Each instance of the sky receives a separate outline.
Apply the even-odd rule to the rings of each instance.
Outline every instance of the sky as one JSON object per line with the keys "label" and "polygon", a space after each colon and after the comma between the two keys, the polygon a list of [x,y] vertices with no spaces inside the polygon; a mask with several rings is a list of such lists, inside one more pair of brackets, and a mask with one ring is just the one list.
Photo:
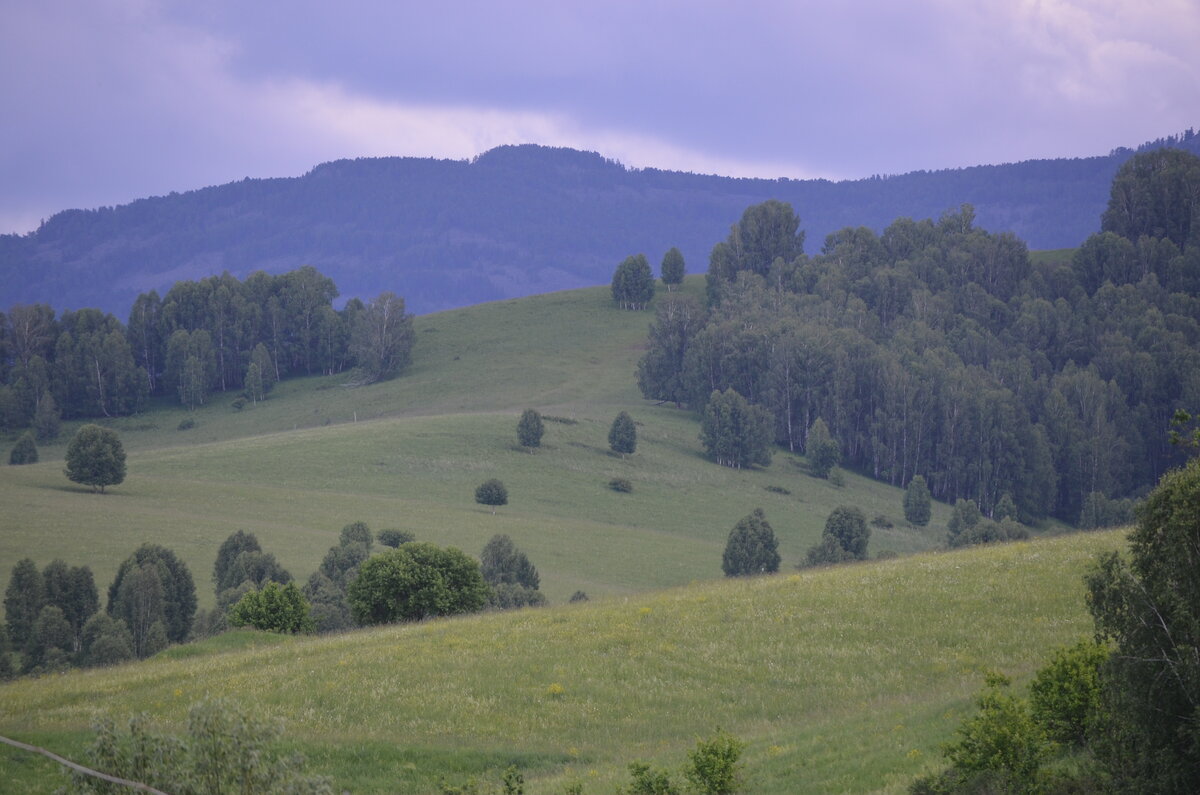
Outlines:
{"label": "sky", "polygon": [[353,157],[406,156],[467,159],[501,144],[534,143],[595,151],[627,165],[739,176],[843,179],[1040,158],[1087,157],[1200,126],[1200,0],[749,0],[721,2],[702,0],[535,0],[414,2],[410,0],[0,0],[0,233],[29,231],[58,210],[104,206],[251,177],[299,176],[321,162]]}

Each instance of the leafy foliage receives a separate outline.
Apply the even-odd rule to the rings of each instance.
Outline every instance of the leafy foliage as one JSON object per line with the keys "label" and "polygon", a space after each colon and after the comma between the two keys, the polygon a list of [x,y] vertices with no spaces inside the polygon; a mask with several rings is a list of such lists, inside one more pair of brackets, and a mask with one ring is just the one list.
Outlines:
{"label": "leafy foliage", "polygon": [[93,491],[104,492],[106,486],[119,484],[124,481],[126,470],[126,456],[119,437],[115,431],[95,424],[86,424],[79,429],[68,445],[66,453],[66,475],[71,481],[92,487]]}
{"label": "leafy foliage", "polygon": [[903,507],[905,519],[912,524],[923,527],[930,522],[932,511],[932,499],[924,477],[916,474],[910,481],[904,496]]}
{"label": "leafy foliage", "polygon": [[384,380],[393,377],[404,370],[411,362],[411,352],[414,342],[413,317],[405,312],[405,300],[390,292],[383,292],[355,315],[351,327],[349,351],[365,374],[368,381]]}
{"label": "leafy foliage", "polygon": [[669,291],[682,283],[685,273],[685,262],[682,252],[676,247],[671,247],[664,255],[660,268],[660,272],[663,283],[667,286]]}
{"label": "leafy foliage", "polygon": [[[157,734],[150,729],[149,719],[143,715],[130,719],[127,732],[120,732],[111,720],[101,720],[96,728],[97,736],[87,751],[88,764],[111,774],[179,795],[209,795],[213,793],[288,793],[292,795],[332,795],[333,790],[327,778],[305,774],[303,757],[284,754],[277,744],[283,730],[279,723],[258,718],[227,701],[215,699],[194,704],[189,711],[186,738]],[[129,790],[72,771],[70,791],[81,793],[122,793]]]}
{"label": "leafy foliage", "polygon": [[1087,579],[1088,602],[1099,636],[1114,643],[1115,651],[1103,670],[1105,713],[1095,751],[1122,788],[1166,793],[1193,791],[1200,757],[1195,738],[1196,704],[1200,703],[1200,661],[1194,652],[1200,645],[1200,568],[1195,564],[1200,535],[1200,459],[1193,459],[1183,468],[1166,473],[1142,506],[1137,525],[1129,537],[1130,559],[1113,553],[1102,558]]}
{"label": "leafy foliage", "polygon": [[487,584],[495,586],[503,583],[514,584],[536,590],[539,585],[539,577],[536,569],[525,554],[519,550],[508,535],[498,534],[492,537],[483,548],[481,556],[481,573]]}
{"label": "leafy foliage", "polygon": [[475,492],[475,503],[492,507],[494,515],[496,507],[506,505],[508,501],[508,493],[503,483],[497,479],[489,479],[480,485]]}
{"label": "leafy foliage", "polygon": [[828,478],[832,469],[841,461],[840,447],[837,442],[830,434],[827,425],[821,418],[817,418],[808,431],[805,451],[809,462],[810,470],[814,476],[823,479]]}
{"label": "leafy foliage", "polygon": [[532,449],[540,446],[544,431],[544,424],[540,413],[534,409],[529,408],[524,410],[518,422],[517,429],[518,442],[522,446]]}
{"label": "leafy foliage", "polygon": [[316,630],[310,615],[310,606],[294,583],[290,582],[282,586],[275,582],[269,582],[259,590],[248,592],[229,611],[229,623],[235,627],[250,626],[260,630],[283,633],[310,633]]}
{"label": "leafy foliage", "polygon": [[761,507],[740,520],[731,531],[722,557],[722,569],[726,577],[744,576],[778,572],[780,561],[777,539]]}
{"label": "leafy foliage", "polygon": [[379,531],[377,538],[381,545],[396,548],[403,544],[412,542],[416,540],[413,533],[396,529],[384,529]]}
{"label": "leafy foliage", "polygon": [[628,257],[619,264],[613,275],[612,282],[612,300],[624,309],[644,310],[653,298],[655,290],[655,281],[648,262],[644,254],[639,254]]}
{"label": "leafy foliage", "polygon": [[190,571],[170,549],[154,544],[143,544],[121,564],[108,591],[107,611],[110,616],[124,620],[133,635],[135,650],[140,658],[157,651],[159,632],[163,646],[167,642],[182,643],[187,639],[197,607],[195,587]]}
{"label": "leafy foliage", "polygon": [[867,549],[870,533],[864,514],[856,507],[843,505],[835,508],[826,521],[820,542],[808,550],[806,558],[807,565],[812,566],[834,564],[849,561],[867,559]]}
{"label": "leafy foliage", "polygon": [[1031,713],[1034,719],[1044,728],[1049,739],[1065,746],[1080,747],[1084,745],[1102,709],[1101,686],[1101,670],[1110,656],[1110,651],[1105,645],[1092,641],[1082,641],[1072,646],[1057,649],[1043,668],[1039,670],[1029,685]]}
{"label": "leafy foliage", "polygon": [[38,452],[32,432],[27,431],[20,436],[10,451],[9,460],[9,465],[21,465],[37,463],[38,459]]}
{"label": "leafy foliage", "polygon": [[356,620],[360,625],[419,620],[431,617],[478,611],[488,602],[488,588],[483,579],[478,563],[453,547],[443,549],[429,543],[415,542],[373,557],[365,562],[348,588],[348,599]]}
{"label": "leafy foliage", "polygon": [[634,453],[637,445],[637,432],[635,423],[627,412],[621,411],[616,417],[611,425],[608,437],[609,446],[612,451],[623,456]]}
{"label": "leafy foliage", "polygon": [[729,795],[736,791],[741,768],[740,756],[745,748],[744,743],[732,735],[718,728],[713,736],[705,740],[699,740],[695,748],[688,753],[688,764],[685,768],[685,776],[696,791],[708,795]]}
{"label": "leafy foliage", "polygon": [[633,762],[628,765],[631,781],[629,787],[625,792],[629,795],[679,795],[680,791],[671,781],[670,772],[666,770],[652,768],[649,764],[641,762]]}
{"label": "leafy foliage", "polygon": [[760,406],[751,405],[734,389],[730,388],[723,392],[713,392],[703,413],[700,438],[707,454],[719,464],[739,469],[757,464],[767,467],[771,459],[771,432],[772,420],[768,412]]}

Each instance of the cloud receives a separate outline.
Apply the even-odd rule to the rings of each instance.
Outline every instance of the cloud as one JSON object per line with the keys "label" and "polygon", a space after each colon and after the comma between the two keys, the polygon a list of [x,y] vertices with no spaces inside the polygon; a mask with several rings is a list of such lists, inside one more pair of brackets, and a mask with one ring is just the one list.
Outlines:
{"label": "cloud", "polygon": [[186,4],[141,0],[43,1],[0,6],[0,94],[7,120],[0,128],[0,229],[21,229],[62,207],[110,204],[252,176],[297,176],[319,162],[345,157],[399,155],[467,158],[499,144],[531,142],[593,150],[627,164],[741,176],[846,177],[1042,157],[1097,154],[1195,126],[1200,96],[1200,5],[1190,0],[979,0],[812,2],[773,0],[748,5],[662,0],[581,5],[528,0],[500,4],[455,0],[430,5],[357,0],[337,6],[301,0]]}

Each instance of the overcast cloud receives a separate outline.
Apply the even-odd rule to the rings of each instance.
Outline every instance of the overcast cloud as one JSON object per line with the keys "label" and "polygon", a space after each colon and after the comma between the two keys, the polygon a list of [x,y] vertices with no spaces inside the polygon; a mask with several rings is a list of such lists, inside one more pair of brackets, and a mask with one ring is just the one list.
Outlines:
{"label": "overcast cloud", "polygon": [[1100,154],[1200,125],[1200,8],[1198,0],[912,0],[729,2],[650,0],[600,3],[444,0],[438,4],[359,0],[339,3],[134,0],[8,0],[0,5],[0,232],[29,230],[58,209],[121,204],[139,197],[214,185],[247,176],[295,176],[326,160],[399,154],[464,159],[501,144],[531,142],[593,150],[628,164],[742,176],[843,178],[1036,158]]}

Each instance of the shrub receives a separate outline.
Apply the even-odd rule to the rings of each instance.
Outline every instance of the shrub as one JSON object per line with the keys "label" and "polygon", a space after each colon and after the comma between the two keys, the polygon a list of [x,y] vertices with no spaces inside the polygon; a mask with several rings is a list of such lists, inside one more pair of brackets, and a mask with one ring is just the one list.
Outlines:
{"label": "shrub", "polygon": [[179,422],[177,429],[179,431],[189,430],[195,427],[196,424],[194,418],[189,416]]}
{"label": "shrub", "polygon": [[774,485],[768,485],[763,488],[769,492],[778,494],[783,495],[791,495],[792,492],[786,488]]}
{"label": "shrub", "polygon": [[310,615],[310,606],[294,583],[290,582],[282,586],[275,582],[268,582],[262,589],[245,594],[229,611],[229,623],[234,627],[250,626],[260,630],[283,633],[310,633],[316,631]]}
{"label": "shrub", "polygon": [[583,590],[577,590],[572,595],[569,600],[570,603],[576,603],[589,601],[588,595]]}
{"label": "shrub", "polygon": [[10,452],[9,461],[9,465],[19,465],[32,464],[38,462],[38,452],[32,432],[27,431],[19,437],[16,443]]}
{"label": "shrub", "polygon": [[685,776],[697,791],[706,795],[727,795],[735,791],[738,781],[741,765],[739,760],[745,744],[730,734],[718,728],[714,736],[707,740],[699,740],[696,746],[688,755],[688,763],[685,769]]}
{"label": "shrub", "polygon": [[379,531],[377,538],[380,544],[387,547],[396,548],[406,543],[410,543],[416,540],[414,535],[410,532],[394,529],[384,529]]}
{"label": "shrub", "polygon": [[632,483],[628,480],[624,478],[614,478],[608,482],[609,488],[620,493],[631,493],[633,489]]}
{"label": "shrub", "polygon": [[1101,668],[1111,654],[1106,647],[1093,641],[1082,641],[1073,646],[1057,649],[1046,666],[1039,670],[1029,686],[1031,711],[1034,717],[1052,740],[1068,746],[1083,746],[1089,729],[1101,710]]}
{"label": "shrub", "polygon": [[231,401],[231,407],[236,411],[241,411],[247,403],[246,398],[240,396]]}
{"label": "shrub", "polygon": [[890,518],[882,514],[877,514],[871,521],[872,526],[886,529],[894,527],[894,525]]}
{"label": "shrub", "polygon": [[456,548],[441,548],[429,543],[413,542],[368,559],[360,567],[357,575],[347,588],[347,598],[356,620],[359,624],[375,624],[400,621],[412,621],[432,617],[477,611],[487,603],[489,590],[481,574],[479,564]]}
{"label": "shrub", "polygon": [[540,413],[531,408],[525,410],[520,417],[517,428],[518,441],[520,445],[529,449],[532,454],[534,448],[539,447],[544,433],[544,425]]}
{"label": "shrub", "polygon": [[[333,795],[328,779],[305,775],[303,756],[283,753],[276,745],[282,730],[278,723],[257,718],[221,699],[194,704],[189,711],[186,738],[155,734],[150,729],[145,715],[130,719],[128,734],[118,732],[111,720],[102,720],[97,728],[97,737],[86,752],[89,764],[112,775],[132,779],[165,791],[181,793],[256,792],[285,792],[294,795]],[[70,791],[81,793],[111,792],[107,785],[72,771]]]}
{"label": "shrub", "polygon": [[856,507],[843,505],[835,508],[828,518],[823,531],[821,542],[809,549],[807,553],[807,562],[810,566],[834,564],[854,560],[866,560],[870,533],[862,511]]}
{"label": "shrub", "polygon": [[632,781],[627,791],[628,795],[679,795],[679,790],[671,783],[669,771],[652,769],[647,763],[633,762],[628,767]]}

